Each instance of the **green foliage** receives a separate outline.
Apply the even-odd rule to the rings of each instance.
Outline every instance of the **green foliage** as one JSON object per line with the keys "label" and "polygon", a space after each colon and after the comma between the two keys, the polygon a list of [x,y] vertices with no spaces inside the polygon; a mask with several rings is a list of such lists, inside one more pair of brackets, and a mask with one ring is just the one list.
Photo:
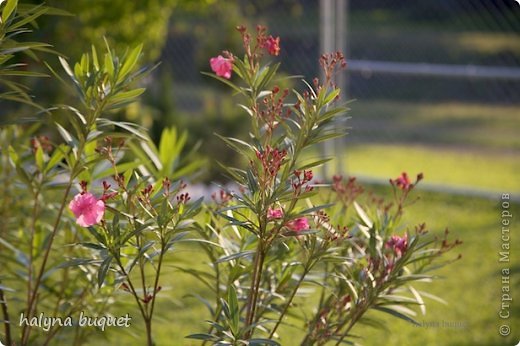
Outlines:
{"label": "green foliage", "polygon": [[[126,281],[131,287],[129,275],[136,266],[144,276],[144,258],[149,265],[159,263],[152,296],[147,293],[140,299],[133,290],[137,304],[145,319],[151,345],[151,321],[156,294],[160,289],[158,279],[163,255],[184,238],[201,201],[190,203],[187,194],[180,195],[181,200],[169,201],[185,185],[178,183],[173,184],[158,171],[156,177],[144,176],[135,170],[143,163],[157,158],[152,151],[144,151],[135,156],[126,150],[125,143],[140,148],[147,147],[148,136],[135,124],[111,120],[107,116],[135,101],[144,89],[134,87],[135,82],[148,73],[152,67],[138,68],[143,46],[141,44],[119,56],[107,43],[105,53],[100,55],[94,45],[72,68],[63,56],[58,58],[68,78],[64,79],[48,65],[55,77],[75,92],[80,102],[74,105],[62,104],[45,109],[45,114],[26,119],[36,123],[28,127],[13,125],[0,129],[0,139],[2,144],[0,178],[2,189],[1,215],[4,221],[0,230],[0,251],[3,268],[0,287],[3,320],[12,321],[7,311],[22,311],[29,319],[37,311],[53,312],[53,317],[61,318],[82,312],[91,316],[102,315],[114,301],[114,293]],[[107,205],[106,215],[100,227],[79,228],[74,221],[74,216],[67,211],[72,191],[80,186],[84,193],[88,183],[94,192],[103,179],[115,179],[120,189],[121,206]],[[21,345],[47,343],[58,335],[79,344],[94,333],[95,329],[75,327],[70,329],[57,325],[51,327],[47,334],[32,333],[33,326],[4,323],[8,345],[18,341]],[[175,129],[166,130],[159,154],[166,167],[164,173],[176,175],[192,173],[202,164],[180,159],[186,140],[186,133],[177,139]],[[7,32],[22,33],[15,30],[47,11],[31,9],[17,16],[16,2],[8,1],[1,14],[8,20],[4,28]],[[2,96],[24,103],[28,88],[21,84],[9,84],[5,78],[21,66],[5,65],[1,80],[12,90]],[[20,44],[6,38],[0,47],[4,61],[15,58],[16,53],[42,48],[36,44]],[[165,194],[148,194],[146,199],[141,199],[141,190],[149,184],[156,186],[164,183]],[[55,141],[40,133],[42,122],[56,130],[61,138]],[[103,194],[99,201],[107,202],[118,194],[103,180]],[[172,149],[177,151],[173,158],[167,155]],[[40,76],[28,72],[26,76]],[[11,208],[18,208],[14,214]]]}
{"label": "green foliage", "polygon": [[[144,43],[144,61],[150,63],[158,58],[167,37],[169,20],[172,13],[176,8],[188,5],[203,6],[208,2],[204,0],[189,1],[185,0],[148,0],[137,2],[132,2],[120,0],[103,0],[94,2],[87,0],[64,1],[52,0],[48,4],[64,9],[75,16],[69,20],[52,23],[47,23],[53,36],[53,41],[58,48],[67,48],[68,54],[74,58],[78,58],[80,53],[89,49],[85,44],[93,43],[96,47],[103,44],[102,38],[107,37],[112,47],[118,50],[122,50],[126,47]],[[71,32],[70,27],[76,28]]]}
{"label": "green foliage", "polygon": [[[0,248],[3,272],[0,278],[0,304],[7,344],[47,344],[59,337],[79,345],[96,331],[77,325],[69,329],[54,324],[46,334],[36,333],[33,325],[14,325],[8,311],[22,311],[29,319],[41,311],[52,311],[52,316],[64,318],[84,310],[92,315],[104,314],[118,296],[132,299],[144,325],[147,346],[155,344],[153,328],[167,264],[198,279],[209,292],[208,297],[190,293],[209,309],[208,330],[187,337],[217,344],[278,345],[278,331],[285,327],[287,317],[297,318],[296,304],[319,294],[311,313],[299,317],[306,330],[302,345],[350,342],[352,328],[359,323],[381,326],[368,312],[384,313],[414,324],[415,307],[424,313],[425,298],[437,298],[414,287],[416,283],[436,279],[429,272],[450,262],[439,262],[440,256],[460,243],[429,237],[423,224],[410,231],[402,222],[402,214],[410,202],[409,197],[422,175],[413,184],[404,173],[392,183],[393,203],[360,197],[363,190],[352,181],[335,177],[332,185],[314,183],[312,170],[327,162],[325,158],[309,159],[304,155],[318,144],[345,134],[345,129],[336,122],[348,109],[337,102],[340,92],[333,80],[336,69],[345,65],[341,52],[320,57],[325,78],[304,84],[303,91],[281,89],[277,84],[278,63],[262,63],[263,54],[278,55],[278,42],[260,25],[253,40],[244,27],[240,29],[245,50],[243,59],[223,52],[238,78],[236,82],[209,74],[232,89],[241,100],[240,106],[252,122],[249,140],[223,136],[218,137],[245,161],[244,167],[221,166],[238,187],[238,191],[220,191],[212,204],[204,205],[202,199],[192,201],[181,178],[202,168],[203,161],[194,159],[192,150],[185,160],[187,133],[165,127],[158,145],[152,144],[143,127],[109,117],[135,101],[145,90],[133,85],[151,70],[138,67],[144,46],[138,45],[119,55],[106,40],[103,54],[96,44],[72,66],[63,56],[58,59],[68,78],[64,79],[48,64],[55,77],[73,90],[79,102],[55,105],[33,119],[39,122],[30,127],[10,126],[0,131],[2,150],[0,173],[2,193]],[[185,242],[198,244],[209,260],[209,267],[169,262],[171,254]],[[3,4],[1,19],[10,25],[33,21],[16,17],[16,1]],[[41,134],[40,123],[45,123],[60,135],[58,141]],[[39,48],[20,45],[20,52]],[[15,51],[3,50],[8,61]],[[16,84],[11,91],[24,92]],[[18,66],[7,66],[5,70],[14,71]],[[15,214],[7,206],[20,208]]]}
{"label": "green foliage", "polygon": [[[321,56],[320,63],[324,70],[325,80],[314,79],[312,86],[306,82],[304,92],[293,91],[296,103],[286,102],[289,91],[282,91],[273,83],[279,64],[262,64],[261,59],[268,40],[265,29],[258,26],[256,36],[250,35],[243,26],[240,30],[244,43],[245,53],[243,59],[224,52],[226,60],[232,61],[233,71],[239,78],[238,82],[206,73],[229,87],[245,101],[238,105],[249,115],[251,122],[250,141],[219,136],[224,142],[248,163],[244,168],[222,166],[226,173],[240,188],[240,193],[225,190],[214,196],[216,206],[207,208],[205,218],[198,223],[199,243],[211,262],[209,270],[187,270],[211,290],[214,300],[203,300],[211,315],[209,331],[188,336],[218,344],[277,344],[277,332],[288,315],[295,316],[295,302],[315,291],[320,297],[310,315],[300,317],[307,330],[301,345],[350,342],[352,329],[358,322],[380,327],[380,322],[366,318],[365,312],[375,310],[415,323],[411,316],[416,313],[409,307],[418,306],[424,311],[423,295],[410,284],[435,278],[425,273],[446,263],[432,263],[458,243],[428,237],[424,225],[401,236],[396,235],[403,226],[400,221],[409,193],[422,178],[419,174],[415,183],[411,183],[405,174],[394,181],[394,205],[368,199],[367,208],[356,201],[363,191],[353,180],[346,182],[335,176],[333,186],[312,184],[312,169],[326,163],[326,159],[304,160],[303,154],[317,144],[344,135],[345,131],[335,120],[345,113],[346,107],[335,104],[340,93],[332,81],[336,68],[344,65],[343,56],[339,53]],[[330,191],[328,199],[322,200],[317,188]],[[349,212],[353,205],[355,213]]]}
{"label": "green foliage", "polygon": [[[45,77],[45,74],[25,70],[26,64],[13,62],[16,53],[22,52],[36,59],[35,51],[52,51],[49,44],[38,42],[22,42],[18,41],[21,35],[32,31],[27,27],[39,17],[49,12],[50,8],[42,5],[38,6],[18,7],[18,0],[5,0],[0,5],[0,83],[6,90],[0,94],[0,101],[5,100],[13,101],[30,105],[34,107],[42,108],[34,103],[28,93],[27,87],[23,84],[11,78],[23,76],[28,77]],[[4,114],[0,120],[0,124],[6,122]]]}
{"label": "green foliage", "polygon": [[163,129],[160,139],[158,148],[151,140],[145,142],[135,143],[129,143],[129,147],[139,164],[141,174],[153,176],[155,180],[159,180],[165,177],[175,180],[185,176],[192,175],[203,167],[207,162],[203,159],[195,159],[198,146],[193,147],[189,152],[184,155],[184,151],[189,134],[185,131],[179,135],[178,131],[175,127]]}

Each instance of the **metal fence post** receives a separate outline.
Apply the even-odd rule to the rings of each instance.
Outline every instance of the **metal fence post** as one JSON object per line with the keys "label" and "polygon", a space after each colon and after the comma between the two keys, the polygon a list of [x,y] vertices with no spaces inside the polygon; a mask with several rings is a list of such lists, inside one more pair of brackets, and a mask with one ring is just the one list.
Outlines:
{"label": "metal fence post", "polygon": [[[347,8],[347,0],[320,0],[320,54],[341,51],[347,56],[346,28]],[[324,143],[321,147],[321,154],[326,157],[335,156],[336,161],[336,165],[332,166],[324,164],[322,168],[322,173],[324,180],[328,179],[331,173],[342,173],[345,169],[344,161],[342,156],[344,144],[342,139],[337,139]],[[345,73],[341,73],[336,76],[335,84],[342,90],[341,99],[345,101],[346,95],[346,77]],[[332,167],[333,172],[329,172],[329,167]]]}

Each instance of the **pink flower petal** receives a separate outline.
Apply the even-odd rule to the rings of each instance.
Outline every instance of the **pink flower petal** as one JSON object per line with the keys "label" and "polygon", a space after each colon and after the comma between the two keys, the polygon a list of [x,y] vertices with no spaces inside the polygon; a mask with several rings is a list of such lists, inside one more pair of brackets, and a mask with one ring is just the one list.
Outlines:
{"label": "pink flower petal", "polygon": [[98,200],[90,193],[87,192],[82,194],[77,194],[69,204],[69,208],[77,219],[76,222],[79,225],[83,227],[89,227],[93,225],[97,224],[102,220],[104,213],[105,209],[105,205],[102,200]]}
{"label": "pink flower petal", "polygon": [[214,57],[210,59],[210,64],[212,71],[216,73],[216,75],[227,79],[231,78],[231,74],[233,66],[232,64],[232,60],[227,58],[225,58],[221,55],[217,56],[219,57]]}
{"label": "pink flower petal", "polygon": [[291,221],[287,224],[288,228],[292,230],[292,231],[299,232],[303,230],[307,230],[311,228],[310,227],[307,218],[303,217],[299,218],[298,218]]}

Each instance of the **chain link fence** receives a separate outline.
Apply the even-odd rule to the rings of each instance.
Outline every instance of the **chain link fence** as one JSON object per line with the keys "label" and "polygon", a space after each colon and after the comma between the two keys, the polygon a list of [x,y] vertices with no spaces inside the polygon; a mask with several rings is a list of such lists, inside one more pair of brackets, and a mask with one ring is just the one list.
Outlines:
{"label": "chain link fence", "polygon": [[[344,75],[344,86],[348,99],[356,99],[351,105],[351,134],[334,149],[334,156],[341,157],[358,144],[401,145],[415,145],[512,154],[516,160],[520,151],[520,137],[518,131],[520,118],[520,7],[515,1],[495,0],[426,0],[413,2],[394,0],[355,1],[339,0],[331,3],[345,1],[345,12],[340,17],[345,40],[342,44],[349,66]],[[232,106],[221,103],[219,87],[202,76],[198,71],[209,70],[208,57],[218,54],[221,49],[240,50],[236,42],[228,37],[235,36],[229,28],[242,22],[228,23],[234,20],[247,20],[251,28],[258,23],[269,26],[270,32],[282,38],[282,52],[280,58],[284,73],[303,75],[307,80],[319,75],[318,58],[321,53],[324,27],[331,23],[324,23],[323,8],[327,1],[282,0],[260,1],[232,1],[225,10],[209,10],[204,17],[179,12],[174,14],[168,41],[162,59],[173,80],[172,91],[176,112],[188,118],[205,117],[210,113],[217,118],[224,117]]]}

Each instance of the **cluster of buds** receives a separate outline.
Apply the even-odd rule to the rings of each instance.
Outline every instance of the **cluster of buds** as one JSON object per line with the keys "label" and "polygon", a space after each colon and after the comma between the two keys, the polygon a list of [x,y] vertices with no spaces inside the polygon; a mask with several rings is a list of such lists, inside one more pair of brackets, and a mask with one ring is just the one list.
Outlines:
{"label": "cluster of buds", "polygon": [[355,177],[351,177],[345,182],[342,176],[338,175],[334,175],[333,178],[332,188],[336,193],[339,200],[346,206],[351,205],[356,199],[360,195],[364,192],[364,188],[357,183]]}
{"label": "cluster of buds", "polygon": [[331,229],[330,220],[330,218],[327,213],[322,210],[316,212],[315,217],[316,225],[319,227],[324,227],[328,229]]}
{"label": "cluster of buds", "polygon": [[289,89],[285,89],[280,95],[280,88],[276,85],[272,90],[272,92],[262,100],[264,107],[259,113],[260,118],[266,123],[267,129],[271,134],[274,129],[276,129],[281,119],[290,115],[291,111],[288,107],[284,115],[284,102],[289,93]]}
{"label": "cluster of buds", "polygon": [[141,193],[145,198],[149,199],[153,190],[153,186],[150,184],[142,190]]}
{"label": "cluster of buds", "polygon": [[106,181],[103,181],[103,194],[101,198],[102,201],[105,202],[109,199],[110,199],[116,196],[119,193],[116,191],[109,191],[111,186],[111,185],[106,182]]}
{"label": "cluster of buds", "polygon": [[[310,229],[309,220],[305,217],[299,217],[286,222],[284,225],[288,230],[293,232],[298,233],[302,231]],[[282,208],[268,208],[267,213],[267,218],[269,221],[280,220],[284,218],[285,214]]]}
{"label": "cluster of buds", "polygon": [[276,148],[273,148],[268,145],[263,152],[259,152],[261,151],[256,151],[256,157],[261,163],[265,176],[271,178],[275,177],[279,171],[288,152],[284,149],[280,150]]}
{"label": "cluster of buds", "polygon": [[148,304],[153,298],[153,295],[151,294],[146,294],[144,298],[141,298],[141,300],[144,304]]}
{"label": "cluster of buds", "polygon": [[[389,179],[390,183],[393,188],[395,201],[397,206],[396,216],[402,214],[404,206],[404,203],[407,198],[409,194],[415,187],[424,177],[422,173],[420,173],[417,175],[415,183],[411,183],[411,180],[406,172],[402,172],[400,176],[395,179]],[[399,189],[403,192],[397,195],[397,189]]]}
{"label": "cluster of buds", "polygon": [[266,27],[261,25],[257,25],[257,46],[262,49],[265,49],[270,55],[274,56],[278,56],[280,52],[280,37],[276,37],[276,38],[271,35],[268,36],[266,35],[267,29]]}
{"label": "cluster of buds", "polygon": [[141,191],[141,195],[137,197],[140,202],[143,203],[150,205],[151,205],[151,201],[150,203],[152,192],[153,194],[153,186],[149,184],[142,190]]}
{"label": "cluster of buds", "polygon": [[85,180],[81,180],[79,184],[80,184],[80,188],[81,188],[80,194],[83,195],[88,192],[87,186],[88,184]]}
{"label": "cluster of buds", "polygon": [[276,38],[271,35],[267,36],[267,28],[261,25],[257,25],[256,30],[256,43],[252,48],[251,43],[251,35],[247,31],[246,26],[238,26],[237,29],[241,34],[246,55],[250,60],[258,58],[262,55],[262,48],[269,54],[273,56],[278,56],[280,52],[280,38],[276,36]]}
{"label": "cluster of buds", "polygon": [[340,245],[343,240],[348,239],[352,237],[350,233],[349,234],[349,230],[348,226],[336,225],[335,229],[331,226],[325,234],[324,238],[328,243],[335,242]]}
{"label": "cluster of buds", "polygon": [[30,141],[30,145],[33,152],[34,153],[36,152],[38,148],[41,148],[43,151],[48,153],[51,152],[53,147],[51,143],[49,138],[46,136],[42,135],[32,138]]}
{"label": "cluster of buds", "polygon": [[125,183],[125,179],[124,174],[120,174],[115,174],[113,177],[114,181],[118,184],[118,186],[124,190],[126,190]]}
{"label": "cluster of buds", "polygon": [[169,196],[170,193],[171,183],[170,179],[167,177],[163,179],[162,184],[164,192],[164,195],[165,197]]}
{"label": "cluster of buds", "polygon": [[[439,253],[443,253],[448,251],[457,246],[461,245],[463,243],[460,239],[455,239],[455,241],[451,242],[448,241],[449,230],[445,228],[444,237],[442,241],[441,246]],[[458,257],[459,260],[462,256],[460,253]]]}
{"label": "cluster of buds", "polygon": [[292,185],[295,195],[299,195],[302,191],[302,187],[305,187],[304,192],[308,192],[313,190],[313,186],[309,186],[309,184],[313,177],[313,173],[312,170],[304,170],[303,172],[299,170],[295,170],[293,173],[294,177]]}
{"label": "cluster of buds", "polygon": [[385,213],[383,214],[387,214],[393,205],[393,203],[392,202],[388,202],[382,197],[375,194],[374,192],[370,191],[368,194],[370,204],[374,205],[375,206],[380,210],[381,210]]}
{"label": "cluster of buds", "polygon": [[224,190],[220,189],[218,193],[217,192],[213,192],[211,196],[212,200],[219,206],[223,206],[228,204],[232,199],[233,198],[232,194],[229,193]]}
{"label": "cluster of buds", "polygon": [[282,208],[268,208],[267,215],[267,219],[269,220],[273,220],[282,219],[284,216],[284,212]]}
{"label": "cluster of buds", "polygon": [[183,193],[177,196],[176,197],[177,203],[180,204],[185,204],[192,198],[189,195],[189,193]]}
{"label": "cluster of buds", "polygon": [[416,178],[416,182],[412,183],[407,173],[406,172],[402,172],[400,176],[399,176],[395,179],[390,179],[390,184],[402,190],[407,191],[408,191],[412,189],[416,186],[418,182],[422,180],[424,177],[423,173],[419,173]]}
{"label": "cluster of buds", "polygon": [[396,262],[405,254],[408,249],[408,237],[406,233],[405,235],[401,237],[397,235],[392,235],[385,243],[385,249],[389,250],[385,256],[379,259],[373,260],[371,258],[370,262],[373,266],[372,271],[376,272],[379,267],[379,274],[376,279],[378,283],[381,283],[388,280],[391,274],[395,267]]}
{"label": "cluster of buds", "polygon": [[[333,79],[335,74],[341,69],[346,68],[347,64],[344,55],[338,51],[338,52],[326,54],[322,54],[320,57],[319,62],[323,70],[325,78],[325,83],[322,85],[326,87],[329,86],[333,88],[337,87],[333,83]],[[321,86],[320,85],[319,80],[315,79],[314,82],[316,90],[319,90]]]}
{"label": "cluster of buds", "polygon": [[408,247],[408,238],[406,233],[403,237],[402,237],[396,235],[392,235],[387,241],[385,244],[385,248],[390,249],[397,258],[400,258],[406,251]]}
{"label": "cluster of buds", "polygon": [[[113,154],[113,139],[108,136],[104,138],[105,145],[97,148],[96,147],[95,151],[102,155],[106,156],[106,158],[113,164],[111,165],[115,165],[115,158]],[[117,151],[118,151],[124,146],[125,142],[122,138],[117,144]]]}

